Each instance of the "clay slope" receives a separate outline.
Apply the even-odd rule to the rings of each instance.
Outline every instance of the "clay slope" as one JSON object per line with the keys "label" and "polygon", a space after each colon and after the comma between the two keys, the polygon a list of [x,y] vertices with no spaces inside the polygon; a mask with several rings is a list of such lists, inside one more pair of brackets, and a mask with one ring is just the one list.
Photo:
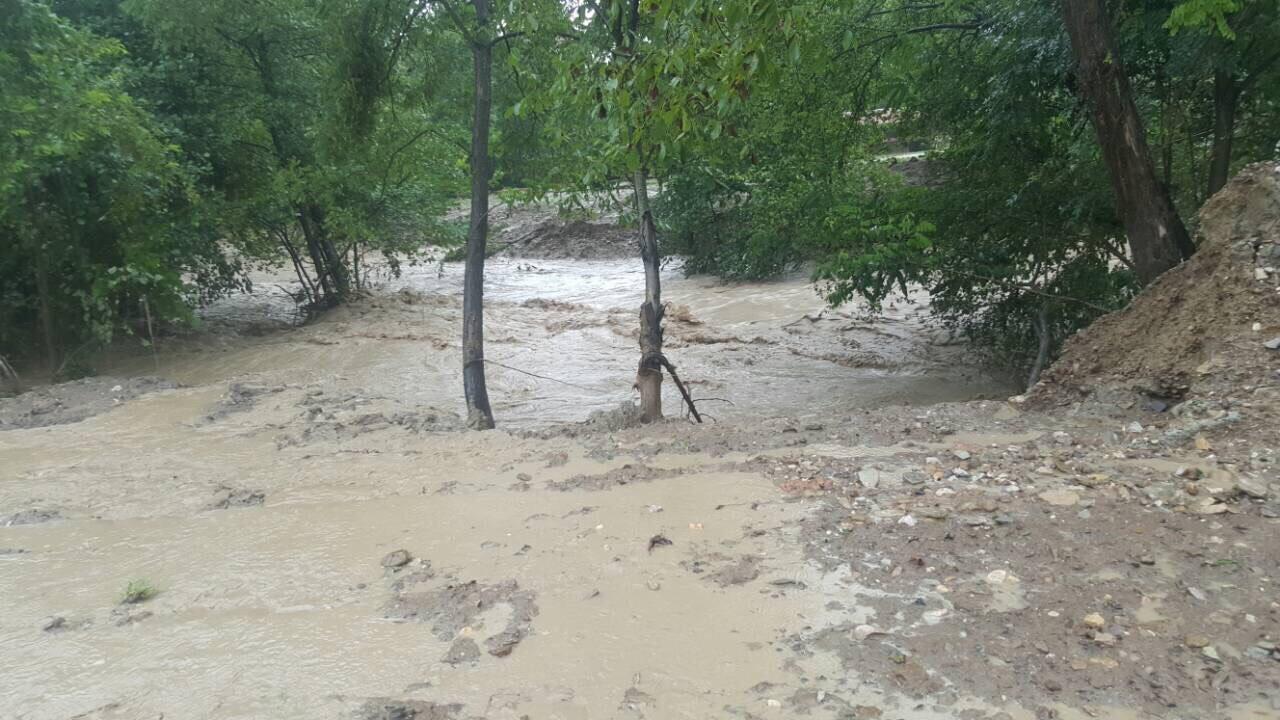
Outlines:
{"label": "clay slope", "polygon": [[1280,364],[1280,351],[1270,347],[1280,335],[1280,178],[1280,164],[1271,162],[1249,165],[1201,209],[1196,255],[1142,291],[1127,308],[1104,317],[1068,341],[1061,358],[1051,367],[1031,396],[1040,401],[1070,401],[1101,387],[1126,387],[1153,397],[1180,399],[1189,393],[1206,394],[1222,388],[1254,385],[1275,380],[1272,374]]}

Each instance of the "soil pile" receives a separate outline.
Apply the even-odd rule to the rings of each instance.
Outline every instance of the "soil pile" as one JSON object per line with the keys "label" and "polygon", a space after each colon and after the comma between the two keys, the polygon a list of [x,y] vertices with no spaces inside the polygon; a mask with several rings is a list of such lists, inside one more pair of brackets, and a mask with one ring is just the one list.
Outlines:
{"label": "soil pile", "polygon": [[497,239],[498,244],[506,246],[500,253],[512,257],[560,259],[611,259],[638,255],[635,231],[621,226],[613,222],[592,222],[583,220],[552,218],[530,225],[517,225],[505,229]]}
{"label": "soil pile", "polygon": [[1272,377],[1280,355],[1280,163],[1257,163],[1246,168],[1201,209],[1197,252],[1190,260],[1160,277],[1126,308],[1101,319],[1069,341],[1061,357],[1032,394],[1036,400],[1069,401],[1103,387],[1124,387],[1155,398],[1180,399],[1190,393],[1203,395],[1216,390],[1251,386]]}

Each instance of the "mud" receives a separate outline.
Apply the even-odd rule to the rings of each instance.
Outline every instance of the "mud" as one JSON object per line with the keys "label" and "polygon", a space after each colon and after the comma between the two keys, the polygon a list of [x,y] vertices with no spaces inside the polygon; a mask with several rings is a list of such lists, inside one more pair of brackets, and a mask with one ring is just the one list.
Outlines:
{"label": "mud", "polygon": [[[431,624],[432,633],[440,640],[453,641],[454,645],[446,655],[446,663],[455,664],[470,653],[471,636],[486,629],[485,619],[500,609],[506,616],[506,621],[498,631],[483,640],[490,655],[504,658],[525,638],[538,611],[533,592],[521,590],[515,580],[506,580],[488,586],[473,581],[448,585],[437,589],[406,592],[401,585],[386,611],[386,617],[398,620],[412,620]],[[459,648],[458,641],[468,641]]]}
{"label": "mud", "polygon": [[41,387],[11,398],[0,398],[0,431],[24,428],[37,428],[78,422],[110,410],[122,403],[147,393],[177,387],[172,381],[157,377],[106,377],[88,378]]}
{"label": "mud", "polygon": [[265,493],[256,490],[240,489],[222,486],[215,493],[215,498],[209,505],[209,509],[218,510],[258,506],[262,505],[266,498]]}
{"label": "mud", "polygon": [[619,226],[612,222],[592,222],[584,220],[549,219],[538,221],[531,226],[519,225],[505,227],[499,231],[495,240],[502,255],[520,258],[557,259],[604,259],[633,257],[639,253],[635,230]]}

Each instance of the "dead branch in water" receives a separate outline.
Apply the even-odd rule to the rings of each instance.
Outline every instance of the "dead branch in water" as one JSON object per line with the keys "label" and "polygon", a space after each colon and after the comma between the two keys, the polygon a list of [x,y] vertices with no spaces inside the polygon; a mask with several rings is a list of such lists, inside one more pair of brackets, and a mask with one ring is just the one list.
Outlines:
{"label": "dead branch in water", "polygon": [[702,417],[699,413],[694,401],[685,385],[680,379],[672,363],[663,355],[658,355],[659,359],[663,367],[665,367],[672,379],[676,384],[686,404],[694,418],[699,423],[703,422]]}
{"label": "dead branch in water", "polygon": [[7,383],[11,384],[15,391],[19,389],[20,385],[20,378],[16,372],[4,356],[0,356],[0,387]]}
{"label": "dead branch in water", "polygon": [[815,323],[827,318],[824,317],[826,310],[823,310],[818,312],[814,317],[806,313],[800,318],[794,321],[780,326],[783,328],[789,328],[797,325],[805,321],[812,323]]}
{"label": "dead branch in water", "polygon": [[505,364],[485,357],[483,360],[485,364],[493,365],[532,377],[553,382],[572,387],[584,390],[592,391],[595,389],[552,377],[541,375]]}

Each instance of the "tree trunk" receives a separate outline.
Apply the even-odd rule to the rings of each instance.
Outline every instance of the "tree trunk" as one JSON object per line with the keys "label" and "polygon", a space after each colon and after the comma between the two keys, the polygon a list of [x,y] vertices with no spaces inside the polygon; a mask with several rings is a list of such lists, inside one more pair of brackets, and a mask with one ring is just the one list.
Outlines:
{"label": "tree trunk", "polygon": [[350,297],[350,280],[343,255],[337,251],[332,237],[327,228],[323,208],[313,203],[308,205],[308,212],[311,218],[312,225],[318,237],[320,250],[323,254],[328,272],[331,279],[335,294],[335,303],[345,302]]}
{"label": "tree trunk", "polygon": [[645,272],[645,300],[640,309],[640,331],[639,342],[641,354],[636,383],[641,396],[641,422],[653,422],[663,418],[661,393],[663,358],[663,336],[662,321],[664,313],[661,297],[659,258],[655,227],[647,195],[647,173],[641,168],[635,173],[634,191],[639,222],[639,245]]}
{"label": "tree trunk", "polygon": [[467,410],[467,425],[473,429],[492,429],[495,424],[487,392],[483,344],[483,282],[488,223],[489,184],[491,173],[489,146],[492,81],[492,46],[484,30],[488,26],[491,0],[473,0],[479,31],[471,43],[474,69],[474,101],[470,160],[471,183],[470,219],[465,258],[463,310],[463,376]]}
{"label": "tree trunk", "polygon": [[37,249],[35,274],[46,363],[47,369],[51,378],[58,372],[60,361],[52,307],[52,299],[49,284],[49,277],[48,260],[44,251]]}
{"label": "tree trunk", "polygon": [[1192,254],[1194,248],[1186,229],[1173,206],[1167,191],[1158,180],[1144,130],[1128,79],[1111,36],[1110,23],[1101,0],[1063,0],[1063,13],[1078,69],[1079,92],[1090,106],[1092,119],[1103,157],[1111,178],[1118,213],[1124,225],[1139,280],[1145,285]]}
{"label": "tree trunk", "polygon": [[308,209],[304,208],[297,211],[300,226],[307,246],[307,250],[315,269],[316,278],[320,286],[320,295],[316,300],[317,305],[323,307],[334,303],[335,294],[324,250],[320,241],[319,230],[315,227]]}
{"label": "tree trunk", "polygon": [[1037,336],[1037,354],[1029,373],[1027,383],[1028,390],[1035,386],[1048,362],[1052,344],[1052,339],[1048,320],[1049,304],[1045,303],[1040,306],[1032,323]]}
{"label": "tree trunk", "polygon": [[1161,110],[1161,151],[1162,181],[1167,193],[1172,193],[1173,184],[1174,138],[1172,130],[1171,109],[1172,104],[1170,87],[1168,78],[1162,71],[1160,78]]}
{"label": "tree trunk", "polygon": [[1214,75],[1214,117],[1213,138],[1208,181],[1208,195],[1211,196],[1223,188],[1228,179],[1230,169],[1236,110],[1239,95],[1237,84],[1229,71],[1217,69]]}

